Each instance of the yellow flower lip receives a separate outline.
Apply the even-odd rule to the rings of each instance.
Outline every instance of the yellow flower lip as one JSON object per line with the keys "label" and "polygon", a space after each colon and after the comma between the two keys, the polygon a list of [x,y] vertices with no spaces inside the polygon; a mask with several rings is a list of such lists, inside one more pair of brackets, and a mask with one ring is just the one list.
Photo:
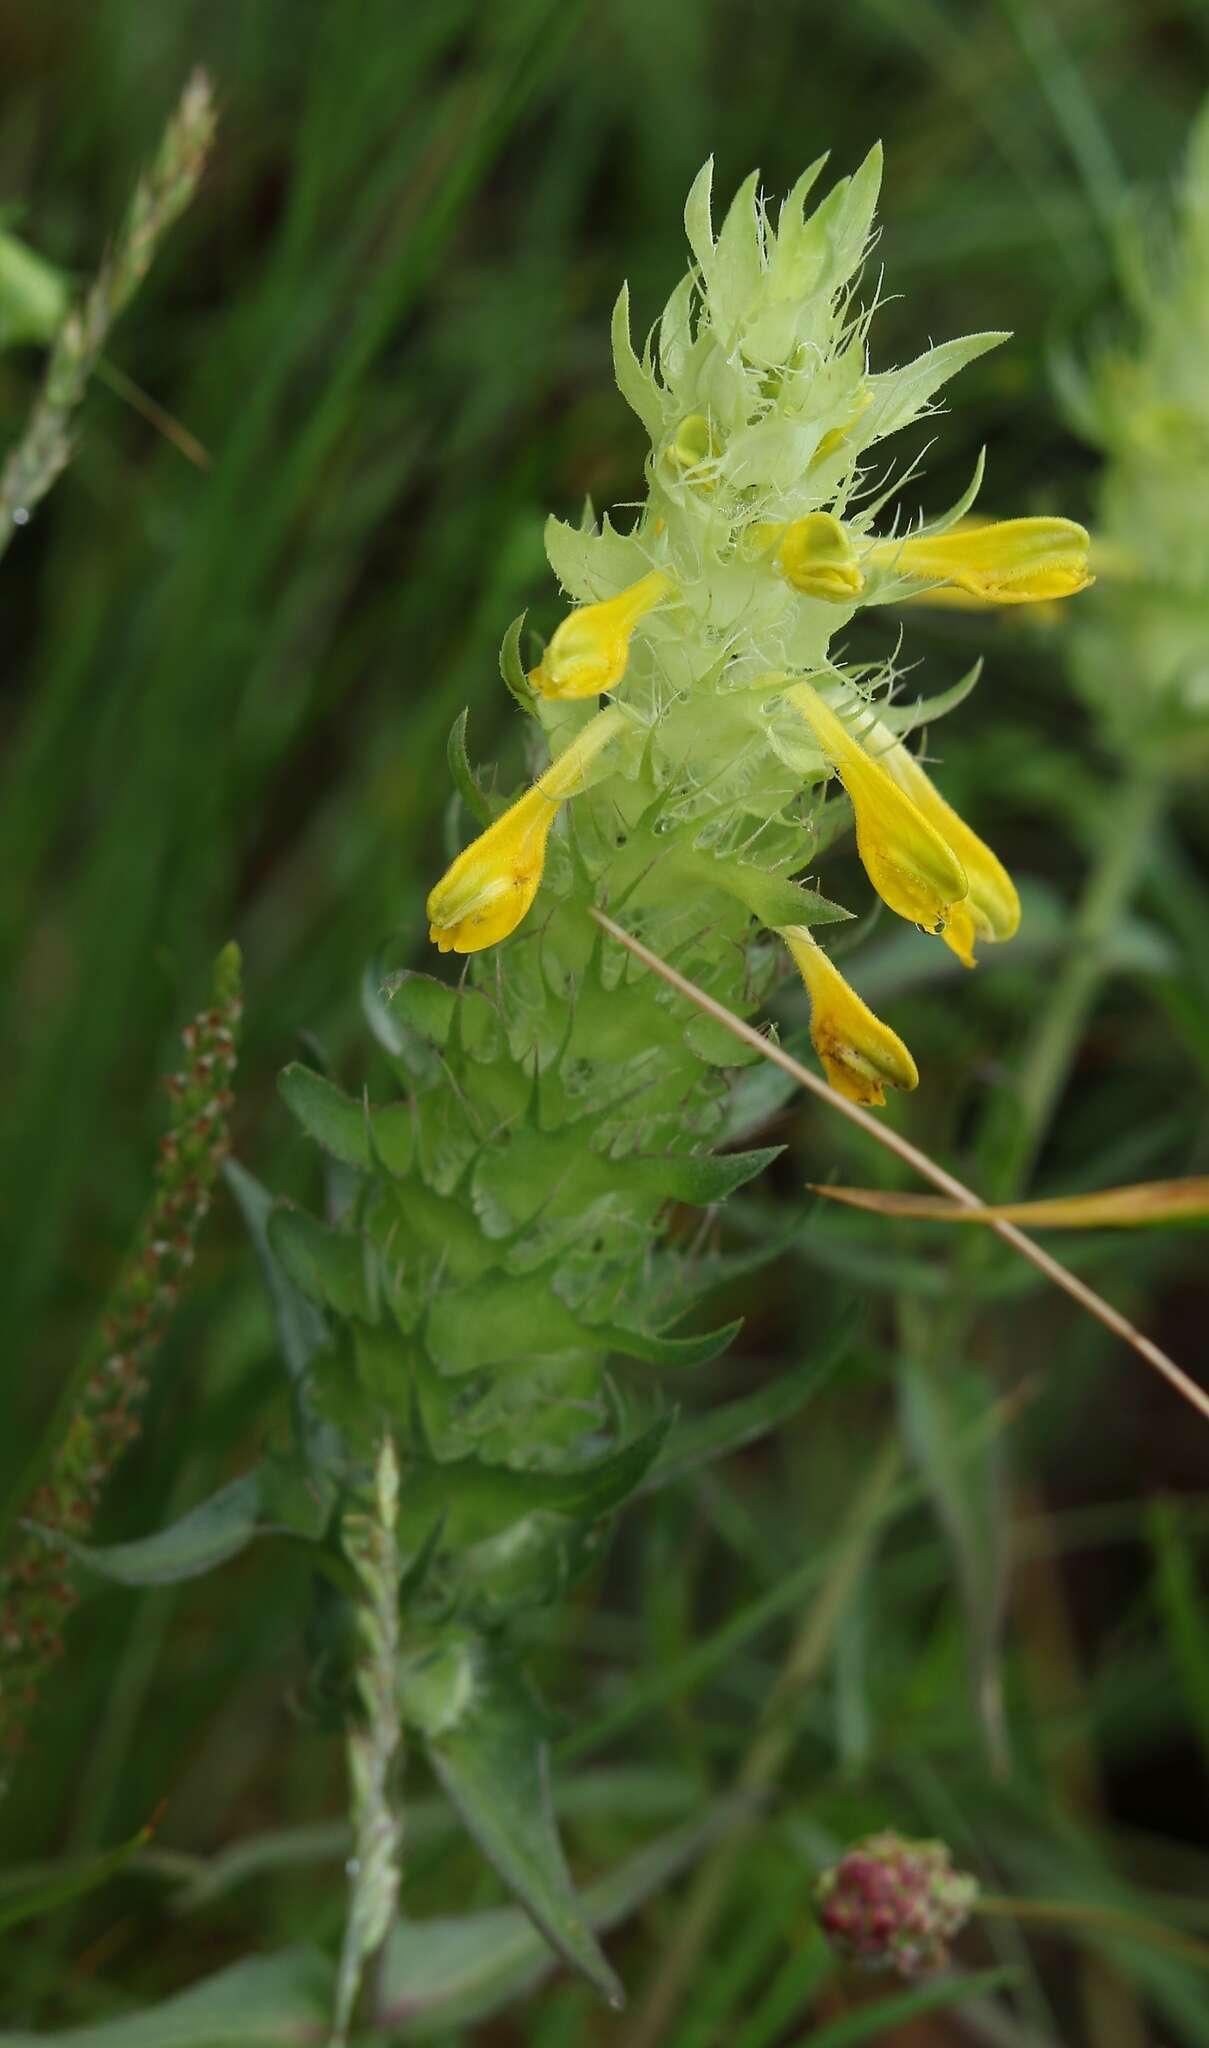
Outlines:
{"label": "yellow flower lip", "polygon": [[469,953],[485,948],[508,936],[524,918],[537,892],[544,867],[547,838],[559,806],[535,784],[458,856],[427,899],[431,939],[441,952]]}
{"label": "yellow flower lip", "polygon": [[633,632],[639,621],[675,587],[673,578],[665,571],[654,570],[611,599],[575,608],[556,628],[540,662],[528,675],[533,688],[545,698],[560,700],[584,698],[614,689],[625,674]]}
{"label": "yellow flower lip", "polygon": [[916,1088],[919,1076],[915,1063],[905,1043],[870,1010],[815,941],[807,926],[790,926],[779,929],[805,985],[811,1004],[811,1039],[831,1086],[849,1100],[867,1106],[883,1106],[886,1086],[906,1091]]}
{"label": "yellow flower lip", "polygon": [[789,583],[802,594],[840,602],[848,601],[861,593],[865,582],[851,537],[839,520],[829,513],[817,511],[791,523],[782,535],[777,551],[776,560]]}
{"label": "yellow flower lip", "polygon": [[964,868],[968,884],[967,898],[953,913],[942,936],[966,966],[974,966],[973,945],[975,937],[991,942],[1004,942],[1013,937],[1019,926],[1021,913],[1019,898],[1012,880],[998,858],[942,796],[909,750],[874,720],[872,732],[879,759],[896,784],[949,845]]}
{"label": "yellow flower lip", "polygon": [[944,935],[955,905],[965,901],[969,884],[960,859],[945,835],[925,815],[880,760],[867,753],[840,718],[809,684],[795,683],[783,693],[810,725],[823,755],[842,780],[854,808],[858,854],[875,889],[891,910],[934,935]]}
{"label": "yellow flower lip", "polygon": [[941,586],[982,604],[1001,605],[1047,602],[1072,596],[1090,585],[1089,536],[1083,527],[1068,519],[1048,516],[1021,518],[975,526],[959,525],[948,532],[875,541],[867,558],[871,564],[891,570],[895,576]]}
{"label": "yellow flower lip", "polygon": [[593,718],[536,782],[461,853],[430,893],[427,904],[431,940],[441,952],[473,953],[497,943],[515,931],[531,907],[543,875],[549,832],[561,803],[585,789],[593,762],[626,721],[623,713],[614,705]]}

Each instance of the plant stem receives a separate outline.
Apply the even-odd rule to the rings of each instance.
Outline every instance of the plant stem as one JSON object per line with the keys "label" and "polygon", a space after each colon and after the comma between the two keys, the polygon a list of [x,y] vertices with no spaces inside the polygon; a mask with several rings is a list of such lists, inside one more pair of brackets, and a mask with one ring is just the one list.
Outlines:
{"label": "plant stem", "polygon": [[349,1730],[348,1747],[353,1845],[349,1863],[350,1903],[339,1967],[331,2048],[344,2048],[364,1972],[387,1935],[397,1902],[402,1827],[394,1802],[392,1782],[401,1736],[396,1687],[400,1572],[396,1536],[400,1468],[390,1433],[382,1436],[375,1464],[372,1502],[368,1511],[345,1517],[344,1547],[358,1575],[365,1596],[357,1612],[363,1647],[355,1675],[364,1717]]}
{"label": "plant stem", "polygon": [[1004,1150],[1002,1166],[995,1176],[996,1187],[1006,1196],[1016,1193],[1027,1181],[1045,1138],[1092,1010],[1104,972],[1105,942],[1129,906],[1155,825],[1161,813],[1164,790],[1159,776],[1141,769],[1121,785],[1107,809],[1110,816],[1075,919],[1071,945],[1028,1048],[1016,1088],[1017,1125]]}
{"label": "plant stem", "polygon": [[751,1815],[732,1829],[699,1870],[674,1938],[637,2014],[627,2048],[656,2048],[685,1986],[705,1948],[727,1896],[737,1860],[756,1818],[760,1801],[774,1788],[798,1733],[792,1707],[818,1675],[829,1652],[837,1624],[866,1561],[871,1541],[900,1471],[901,1453],[895,1439],[885,1442],[866,1484],[850,1508],[835,1564],[799,1628],[766,1705],[764,1715],[734,1781],[733,1794],[751,1803]]}
{"label": "plant stem", "polygon": [[999,1917],[1060,1927],[1085,1928],[1130,1938],[1176,1955],[1203,1970],[1209,1970],[1209,1945],[1112,1905],[1059,1899],[1024,1899],[982,1893],[971,1910],[986,1917]]}
{"label": "plant stem", "polygon": [[155,162],[137,185],[121,229],[82,302],[67,315],[54,340],[42,387],[21,440],[11,451],[0,474],[0,556],[6,550],[16,530],[28,524],[33,509],[48,492],[69,461],[73,449],[68,427],[97,366],[109,330],[141,284],[162,238],[193,196],[213,137],[215,122],[212,93],[204,71],[195,71],[166,127]]}

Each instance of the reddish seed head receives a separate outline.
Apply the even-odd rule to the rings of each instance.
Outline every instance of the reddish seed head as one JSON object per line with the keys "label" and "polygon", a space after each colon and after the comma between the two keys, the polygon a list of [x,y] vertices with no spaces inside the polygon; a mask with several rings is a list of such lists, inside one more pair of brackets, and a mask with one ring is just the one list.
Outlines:
{"label": "reddish seed head", "polygon": [[909,1978],[944,1965],[949,1944],[966,1921],[977,1896],[977,1880],[953,1869],[948,1848],[941,1842],[910,1843],[890,1832],[865,1838],[819,1878],[814,1895],[821,1925],[840,1958]]}

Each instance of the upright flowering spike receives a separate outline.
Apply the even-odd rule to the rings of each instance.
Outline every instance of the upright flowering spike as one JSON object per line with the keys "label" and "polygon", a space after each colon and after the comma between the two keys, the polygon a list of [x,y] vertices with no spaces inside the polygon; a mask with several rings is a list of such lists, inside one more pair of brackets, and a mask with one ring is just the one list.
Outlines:
{"label": "upright flowering spike", "polygon": [[884,1085],[910,1091],[918,1085],[918,1071],[908,1048],[889,1027],[882,1023],[850,986],[804,925],[779,928],[805,985],[811,1002],[811,1041],[832,1087],[849,1100],[868,1106],[881,1106],[885,1102]]}
{"label": "upright flowering spike", "polygon": [[810,685],[798,682],[783,693],[810,725],[823,755],[842,780],[853,805],[858,852],[871,882],[889,909],[938,936],[945,932],[955,906],[966,898],[968,883],[959,858],[934,824],[929,821],[882,764],[865,751],[836,714]]}
{"label": "upright flowering spike", "polygon": [[941,534],[926,534],[875,543],[869,556],[872,563],[892,570],[896,577],[911,578],[962,593],[966,598],[992,605],[1036,603],[1068,597],[1087,587],[1092,581],[1088,564],[1089,536],[1082,526],[1061,517],[1030,517],[977,526],[959,526]]}
{"label": "upright flowering spike", "polygon": [[793,522],[785,532],[777,549],[776,559],[787,580],[802,594],[843,602],[859,595],[865,584],[851,538],[842,523],[831,514],[819,511]]}
{"label": "upright flowering spike", "polygon": [[626,722],[624,714],[614,705],[599,714],[523,795],[458,856],[427,899],[431,939],[441,952],[473,953],[497,943],[514,931],[531,907],[541,882],[549,832],[561,803],[586,788],[588,771],[595,759]]}
{"label": "upright flowering spike", "polygon": [[674,588],[673,578],[665,572],[654,570],[610,600],[580,607],[567,616],[556,629],[538,666],[530,672],[529,681],[541,696],[556,699],[578,699],[614,689],[625,673],[633,631],[640,620]]}

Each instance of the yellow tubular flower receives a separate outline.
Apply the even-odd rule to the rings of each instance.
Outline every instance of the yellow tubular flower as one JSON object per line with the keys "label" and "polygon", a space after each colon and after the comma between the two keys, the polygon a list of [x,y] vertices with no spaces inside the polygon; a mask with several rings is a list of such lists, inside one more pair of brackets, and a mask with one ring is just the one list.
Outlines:
{"label": "yellow tubular flower", "polygon": [[609,600],[576,608],[556,629],[538,666],[529,673],[529,681],[539,694],[552,699],[579,699],[613,689],[625,674],[632,634],[637,623],[675,587],[672,576],[656,569]]}
{"label": "yellow tubular flower", "polygon": [[430,938],[441,952],[471,953],[500,942],[518,926],[532,905],[541,881],[549,832],[561,803],[586,788],[588,768],[625,722],[623,713],[613,705],[595,717],[529,789],[458,856],[427,898]]}
{"label": "yellow tubular flower", "polygon": [[893,1031],[881,1022],[849,985],[805,926],[790,926],[779,929],[801,975],[811,1002],[811,1041],[832,1087],[849,1100],[868,1106],[880,1106],[885,1102],[884,1085],[910,1091],[918,1084],[918,1071],[909,1050]]}
{"label": "yellow tubular flower", "polygon": [[991,942],[1004,942],[1014,935],[1020,924],[1020,902],[1013,882],[996,856],[941,795],[928,776],[906,747],[875,722],[871,732],[879,761],[918,810],[952,848],[964,867],[969,893],[946,927],[943,937],[966,966],[974,966],[973,943],[975,936]]}
{"label": "yellow tubular flower", "polygon": [[864,587],[864,577],[858,565],[852,541],[842,524],[830,514],[819,511],[793,522],[785,531],[777,551],[777,562],[791,585],[802,594],[843,602],[859,594]]}
{"label": "yellow tubular flower", "polygon": [[937,936],[945,933],[955,909],[968,895],[967,877],[954,849],[881,763],[866,752],[837,715],[808,683],[790,685],[784,694],[807,721],[827,761],[840,776],[854,808],[858,854],[875,889],[892,911]]}
{"label": "yellow tubular flower", "polygon": [[932,594],[941,602],[1001,605],[1043,602],[1071,596],[1092,583],[1088,563],[1089,537],[1084,527],[1058,516],[1009,520],[981,526],[958,526],[944,534],[928,534],[874,543],[868,560],[899,575],[943,586]]}

